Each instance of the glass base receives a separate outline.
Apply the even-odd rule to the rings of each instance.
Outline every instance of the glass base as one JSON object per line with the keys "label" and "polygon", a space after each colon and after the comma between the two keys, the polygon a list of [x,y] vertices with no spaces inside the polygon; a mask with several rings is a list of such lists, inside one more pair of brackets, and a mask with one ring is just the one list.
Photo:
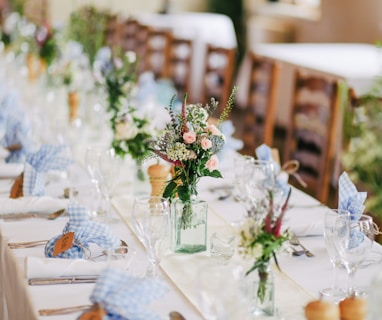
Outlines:
{"label": "glass base", "polygon": [[346,290],[338,288],[327,288],[320,291],[321,294],[324,299],[325,300],[329,300],[333,302],[337,303],[344,299],[347,295],[347,294]]}
{"label": "glass base", "polygon": [[206,245],[182,245],[184,246],[176,247],[175,246],[174,252],[179,253],[194,253],[206,251]]}

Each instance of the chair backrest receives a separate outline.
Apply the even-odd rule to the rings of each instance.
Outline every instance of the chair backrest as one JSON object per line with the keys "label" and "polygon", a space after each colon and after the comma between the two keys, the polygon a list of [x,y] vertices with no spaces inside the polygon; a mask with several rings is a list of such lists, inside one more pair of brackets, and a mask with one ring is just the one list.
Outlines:
{"label": "chair backrest", "polygon": [[115,15],[110,15],[107,22],[105,32],[105,44],[113,50],[118,50],[119,47],[120,49],[121,43],[121,30],[122,24],[120,20],[121,19],[119,16]]}
{"label": "chair backrest", "polygon": [[133,18],[130,17],[121,22],[120,39],[121,48],[124,52],[129,51],[136,51],[136,35],[138,28],[139,24],[137,20]]}
{"label": "chair backrest", "polygon": [[247,57],[248,61],[249,74],[248,81],[248,91],[246,108],[244,112],[244,120],[242,132],[242,138],[244,146],[241,152],[245,154],[254,155],[255,148],[264,143],[272,147],[273,143],[276,109],[276,96],[278,88],[280,64],[274,60],[249,52]]}
{"label": "chair backrest", "polygon": [[166,76],[168,68],[167,65],[169,63],[170,49],[172,38],[172,33],[170,30],[162,29],[154,29],[150,28],[148,32],[146,44],[145,59],[144,63],[145,71],[150,71],[154,73],[155,78],[162,78]]}
{"label": "chair backrest", "polygon": [[172,81],[175,88],[177,91],[178,97],[181,101],[185,93],[190,93],[191,83],[191,77],[193,42],[191,39],[181,38],[173,35],[170,42],[167,69],[164,76],[168,78]]}
{"label": "chair backrest", "polygon": [[[339,83],[338,79],[330,78],[324,74],[316,73],[310,73],[310,71],[297,70],[295,81],[292,104],[290,121],[287,129],[288,133],[284,153],[284,162],[291,160],[298,160],[300,164],[298,173],[307,185],[306,191],[323,203],[327,202],[331,178],[333,174],[333,168],[336,159],[335,154],[337,145],[338,127],[340,111],[340,104]],[[291,176],[290,183],[298,186],[297,182]]]}
{"label": "chair backrest", "polygon": [[232,83],[235,64],[236,48],[230,48],[216,47],[210,44],[207,44],[207,49],[206,53],[205,66],[203,78],[203,92],[202,101],[206,103],[210,102],[211,97],[215,98],[219,103],[219,113],[222,111],[228,100],[232,87]]}

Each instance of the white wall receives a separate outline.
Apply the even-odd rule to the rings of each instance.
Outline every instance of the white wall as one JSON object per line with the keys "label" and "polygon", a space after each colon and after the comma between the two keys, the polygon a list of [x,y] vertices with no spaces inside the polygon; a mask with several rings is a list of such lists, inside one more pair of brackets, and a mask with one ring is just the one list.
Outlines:
{"label": "white wall", "polygon": [[[50,8],[51,20],[53,24],[58,24],[66,23],[70,14],[72,11],[85,5],[89,5],[91,4],[101,8],[107,8],[115,13],[119,13],[126,16],[135,12],[143,11],[156,12],[160,10],[162,6],[162,0],[49,0]],[[207,0],[171,0],[173,11],[202,11],[206,9]]]}

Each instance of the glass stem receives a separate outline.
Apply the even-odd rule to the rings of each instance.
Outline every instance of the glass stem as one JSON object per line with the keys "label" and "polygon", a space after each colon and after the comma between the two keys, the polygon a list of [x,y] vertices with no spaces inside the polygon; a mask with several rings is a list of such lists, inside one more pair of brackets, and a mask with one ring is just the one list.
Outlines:
{"label": "glass stem", "polygon": [[337,292],[338,288],[338,278],[337,274],[338,275],[337,271],[338,265],[335,261],[333,264],[332,282],[332,293]]}
{"label": "glass stem", "polygon": [[354,293],[355,292],[354,287],[354,281],[356,269],[355,267],[349,267],[348,270],[348,296],[352,296]]}

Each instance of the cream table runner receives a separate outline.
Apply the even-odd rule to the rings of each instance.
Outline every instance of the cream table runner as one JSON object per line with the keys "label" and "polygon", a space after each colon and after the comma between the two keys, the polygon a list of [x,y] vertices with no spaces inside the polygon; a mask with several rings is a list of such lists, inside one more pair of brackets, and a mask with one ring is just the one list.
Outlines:
{"label": "cream table runner", "polygon": [[[195,284],[200,269],[211,259],[208,248],[206,252],[194,254],[184,254],[172,253],[168,246],[164,250],[161,260],[160,267],[195,308],[201,312],[198,302]],[[275,301],[279,316],[283,319],[304,320],[304,308],[305,304],[315,298],[307,292],[284,273],[274,268],[275,290]],[[130,219],[133,201],[133,196],[119,196],[112,199],[114,208],[121,218],[130,228],[134,232]],[[208,221],[208,230],[207,235],[208,243],[212,234],[219,229],[230,227],[229,223],[219,216],[209,204]],[[229,266],[240,265],[241,261],[240,257],[234,256],[233,260],[230,262]],[[232,305],[235,301],[230,301]],[[226,288],[231,290],[232,288]]]}

